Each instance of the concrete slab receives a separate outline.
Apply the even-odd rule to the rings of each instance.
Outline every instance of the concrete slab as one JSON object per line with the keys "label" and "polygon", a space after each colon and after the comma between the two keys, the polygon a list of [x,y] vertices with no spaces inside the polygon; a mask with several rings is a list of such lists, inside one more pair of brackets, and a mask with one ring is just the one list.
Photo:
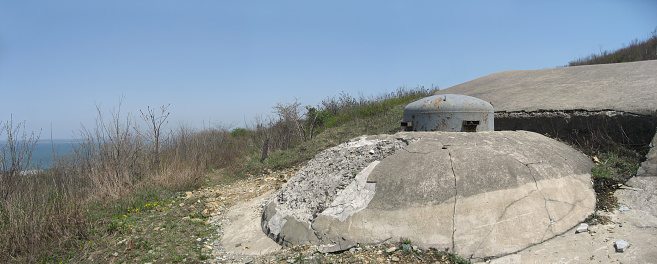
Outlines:
{"label": "concrete slab", "polygon": [[[520,131],[470,133],[428,132],[404,132],[391,135],[361,137],[321,153],[288,182],[266,208],[262,220],[263,231],[281,244],[320,244],[338,251],[356,243],[373,244],[407,238],[420,247],[454,251],[462,256],[474,259],[481,259],[509,254],[547,240],[568,230],[583,221],[595,209],[595,195],[592,189],[589,172],[593,164],[587,157],[562,143],[532,132]],[[367,156],[385,152],[385,155]]]}
{"label": "concrete slab", "polygon": [[501,111],[511,112],[520,111],[531,112],[541,110],[580,110],[597,111],[610,109],[644,115],[657,115],[657,68],[657,60],[635,62],[569,67],[533,70],[514,70],[495,73],[439,91],[435,94],[460,94],[472,96],[492,103],[496,112]]}

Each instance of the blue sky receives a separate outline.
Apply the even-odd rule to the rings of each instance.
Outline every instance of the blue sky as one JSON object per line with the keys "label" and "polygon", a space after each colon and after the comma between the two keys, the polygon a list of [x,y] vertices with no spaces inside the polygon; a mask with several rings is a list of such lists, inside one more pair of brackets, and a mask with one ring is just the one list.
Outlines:
{"label": "blue sky", "polygon": [[184,1],[162,0],[118,1],[85,1],[81,0],[31,1],[0,0],[0,120],[26,121],[28,130],[42,130],[42,138],[49,138],[52,129],[53,138],[72,138],[82,125],[93,125],[97,103],[106,111],[117,106],[120,97],[124,96],[122,111],[136,113],[148,106],[170,105],[170,129],[182,123],[198,128],[217,124],[236,127],[252,122],[256,116],[268,116],[276,103],[291,103],[296,98],[304,105],[317,105],[323,99],[344,93],[369,96],[393,91],[402,86],[410,87],[435,85],[445,88],[499,71],[549,68],[566,65],[570,61],[604,50],[615,50],[635,39],[644,40],[657,26],[657,1],[286,1]]}

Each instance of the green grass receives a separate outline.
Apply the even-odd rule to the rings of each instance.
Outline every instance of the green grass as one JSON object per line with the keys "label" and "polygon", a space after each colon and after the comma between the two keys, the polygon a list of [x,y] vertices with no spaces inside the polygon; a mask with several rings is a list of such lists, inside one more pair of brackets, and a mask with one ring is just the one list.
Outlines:
{"label": "green grass", "polygon": [[[113,261],[117,263],[139,263],[156,261],[166,263],[178,263],[186,259],[185,263],[196,263],[208,259],[209,255],[201,252],[200,242],[195,239],[209,239],[216,231],[202,222],[185,221],[185,217],[206,219],[200,213],[203,207],[190,200],[183,199],[181,194],[169,192],[158,188],[141,190],[131,198],[119,202],[99,203],[89,209],[89,217],[96,222],[92,235],[85,240],[80,240],[78,246],[68,252],[55,251],[40,258],[39,263],[108,263]],[[117,252],[117,256],[112,255]]]}
{"label": "green grass", "polygon": [[592,169],[592,176],[595,180],[597,178],[606,179],[612,179],[620,181],[625,181],[637,173],[639,163],[639,159],[634,155],[623,155],[624,152],[618,151],[616,152],[606,152],[600,153],[595,157],[599,160]]}
{"label": "green grass", "polygon": [[[343,118],[339,125],[324,128],[321,133],[314,137],[313,140],[298,143],[289,149],[275,152],[271,154],[264,162],[260,162],[259,156],[255,155],[251,157],[239,174],[242,177],[247,174],[259,174],[269,170],[275,170],[292,167],[307,161],[311,159],[321,151],[340,144],[348,140],[362,135],[383,134],[395,133],[401,130],[400,124],[402,120],[402,113],[407,101],[411,101],[412,98],[404,100],[396,101],[395,105],[389,103],[383,108],[379,108],[376,113],[366,112],[371,116],[355,115],[349,115]],[[241,177],[235,177],[236,180]]]}

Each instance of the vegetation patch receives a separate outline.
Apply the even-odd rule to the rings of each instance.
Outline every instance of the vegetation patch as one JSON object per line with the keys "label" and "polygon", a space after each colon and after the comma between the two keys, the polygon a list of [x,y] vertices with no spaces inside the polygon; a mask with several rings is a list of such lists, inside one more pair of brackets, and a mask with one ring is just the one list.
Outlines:
{"label": "vegetation patch", "polygon": [[569,62],[569,66],[591,65],[596,64],[618,63],[638,61],[649,60],[653,60],[657,59],[657,27],[646,40],[639,41],[638,39],[632,40],[629,44],[618,50],[614,51],[603,51],[601,50],[599,54],[592,54],[586,57]]}

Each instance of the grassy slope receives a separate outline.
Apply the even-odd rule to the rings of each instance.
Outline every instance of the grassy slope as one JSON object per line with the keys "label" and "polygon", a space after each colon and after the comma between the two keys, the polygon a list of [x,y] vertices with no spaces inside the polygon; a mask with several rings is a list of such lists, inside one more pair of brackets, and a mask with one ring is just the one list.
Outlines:
{"label": "grassy slope", "polygon": [[[114,201],[98,202],[90,207],[87,211],[93,227],[87,238],[80,239],[74,247],[55,249],[37,258],[40,262],[47,263],[72,262],[77,263],[113,261],[120,262],[148,262],[156,259],[167,263],[178,262],[195,263],[208,258],[207,252],[201,252],[198,239],[207,240],[215,231],[201,222],[182,221],[183,217],[199,218],[205,221],[208,218],[201,215],[202,207],[191,207],[195,203],[184,200],[184,193],[172,192],[165,188],[151,187],[139,190],[131,198]],[[229,185],[240,179],[268,171],[285,169],[306,162],[323,150],[339,144],[349,139],[365,134],[395,133],[400,130],[403,107],[420,97],[410,97],[401,99],[394,99],[383,107],[365,107],[347,117],[342,116],[329,127],[325,127],[311,140],[299,143],[289,149],[272,153],[264,162],[259,162],[259,152],[243,158],[248,161],[243,163],[240,170],[234,173],[221,170],[208,173],[205,177],[204,186],[219,185]],[[158,226],[174,232],[153,232],[153,228]],[[27,259],[16,259],[19,263]],[[125,237],[132,237],[121,243]]]}
{"label": "grassy slope", "polygon": [[612,52],[608,51],[601,51],[600,54],[594,54],[569,62],[569,66],[589,65],[598,64],[618,63],[627,62],[647,60],[653,60],[657,59],[657,29],[655,29],[647,40],[641,41],[636,39],[627,46]]}

